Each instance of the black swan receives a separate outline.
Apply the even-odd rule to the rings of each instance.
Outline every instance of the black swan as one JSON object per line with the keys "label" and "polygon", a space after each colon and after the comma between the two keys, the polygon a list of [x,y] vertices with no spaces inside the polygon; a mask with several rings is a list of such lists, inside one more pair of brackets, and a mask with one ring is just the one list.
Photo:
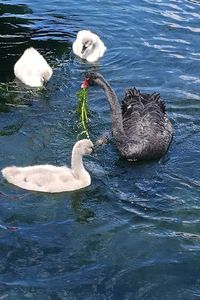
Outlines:
{"label": "black swan", "polygon": [[115,93],[109,84],[101,74],[94,72],[84,74],[89,85],[99,85],[104,91],[107,97],[109,103],[112,123],[112,130],[113,136],[116,142],[116,145],[122,156],[130,160],[143,160],[159,158],[165,154],[171,142],[173,133],[172,125],[166,113],[164,102],[160,100],[160,96],[158,93],[148,94],[140,93],[140,91],[135,88],[126,89],[121,107]]}

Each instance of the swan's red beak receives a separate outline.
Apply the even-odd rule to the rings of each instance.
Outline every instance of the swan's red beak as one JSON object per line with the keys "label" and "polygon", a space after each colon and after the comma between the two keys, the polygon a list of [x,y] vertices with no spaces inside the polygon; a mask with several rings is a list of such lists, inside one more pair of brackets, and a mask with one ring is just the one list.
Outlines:
{"label": "swan's red beak", "polygon": [[89,85],[88,80],[86,79],[84,80],[83,81],[81,87],[83,89],[87,89]]}

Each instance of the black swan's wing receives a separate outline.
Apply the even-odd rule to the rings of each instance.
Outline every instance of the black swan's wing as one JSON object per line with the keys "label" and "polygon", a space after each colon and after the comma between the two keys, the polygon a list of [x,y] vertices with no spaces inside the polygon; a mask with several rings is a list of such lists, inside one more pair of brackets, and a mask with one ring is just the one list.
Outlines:
{"label": "black swan's wing", "polygon": [[153,157],[159,156],[163,154],[167,149],[170,143],[172,136],[172,126],[167,116],[164,102],[160,98],[160,94],[156,93],[150,94],[139,93],[141,92],[134,88],[126,90],[124,98],[121,107],[122,111],[123,123],[124,130],[128,138],[139,145],[139,147],[141,150],[141,156],[148,157],[149,155]]}
{"label": "black swan's wing", "polygon": [[[159,93],[148,94],[140,93],[140,91],[135,88],[126,90],[125,93],[121,108],[122,108],[122,115],[123,115],[127,112],[129,113],[138,107],[142,113],[145,108],[146,112],[148,110],[153,110],[157,108],[161,113],[165,114],[166,112],[165,105],[163,101],[161,100],[160,95]],[[154,107],[151,109],[152,105]]]}

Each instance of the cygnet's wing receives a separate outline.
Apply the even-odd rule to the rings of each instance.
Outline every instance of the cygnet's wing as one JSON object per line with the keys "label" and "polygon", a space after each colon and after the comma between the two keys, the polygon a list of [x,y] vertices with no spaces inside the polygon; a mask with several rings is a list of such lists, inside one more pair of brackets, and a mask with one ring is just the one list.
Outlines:
{"label": "cygnet's wing", "polygon": [[29,190],[42,191],[47,192],[51,190],[55,185],[56,184],[58,185],[60,179],[58,179],[66,174],[66,176],[70,177],[71,171],[71,170],[66,167],[58,167],[50,165],[37,165],[39,166],[19,167],[9,167],[2,170],[2,174],[7,180],[9,182],[22,188]]}
{"label": "cygnet's wing", "polygon": [[79,57],[81,54],[81,52],[79,44],[77,40],[78,39],[76,39],[73,44],[72,47],[74,54],[78,55]]}
{"label": "cygnet's wing", "polygon": [[106,47],[100,38],[98,38],[98,43],[99,57],[102,57],[103,56],[105,51],[106,51],[107,48]]}

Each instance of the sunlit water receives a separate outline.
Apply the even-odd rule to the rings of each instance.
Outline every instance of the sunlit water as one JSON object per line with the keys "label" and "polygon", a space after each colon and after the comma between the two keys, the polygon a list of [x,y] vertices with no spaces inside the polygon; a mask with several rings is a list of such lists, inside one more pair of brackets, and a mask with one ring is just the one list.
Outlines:
{"label": "sunlit water", "polygon": [[[71,149],[77,138],[76,93],[80,87],[84,72],[94,67],[75,57],[70,49],[78,31],[85,28],[96,32],[108,46],[105,55],[96,66],[96,70],[102,73],[111,84],[121,100],[125,88],[135,86],[145,92],[159,92],[166,103],[167,110],[174,126],[174,139],[167,154],[161,160],[141,163],[131,163],[121,159],[113,141],[99,150],[96,155],[83,159],[92,177],[92,185],[80,191],[53,195],[21,190],[0,179],[0,299],[19,300],[28,299],[105,300],[120,299],[196,299],[200,297],[200,183],[199,179],[200,127],[200,3],[196,0],[178,0],[71,1],[26,1],[3,1],[0,5],[0,151],[0,168],[10,165],[28,165],[41,163],[70,164]],[[45,92],[27,88],[14,79],[13,65],[28,46],[33,46],[41,52],[55,70]],[[110,120],[109,107],[104,94],[98,87],[89,89],[90,121],[90,134],[94,141],[104,132],[110,130]]]}

